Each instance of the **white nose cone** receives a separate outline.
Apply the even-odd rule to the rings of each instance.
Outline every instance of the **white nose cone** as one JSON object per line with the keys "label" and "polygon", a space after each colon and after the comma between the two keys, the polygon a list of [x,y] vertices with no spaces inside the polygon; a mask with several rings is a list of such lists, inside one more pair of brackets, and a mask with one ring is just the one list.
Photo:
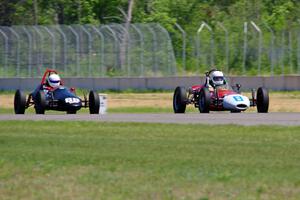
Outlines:
{"label": "white nose cone", "polygon": [[232,110],[243,111],[249,108],[250,106],[250,102],[248,98],[248,97],[239,94],[235,94],[233,95],[229,95],[224,97],[223,102],[223,107],[227,110]]}

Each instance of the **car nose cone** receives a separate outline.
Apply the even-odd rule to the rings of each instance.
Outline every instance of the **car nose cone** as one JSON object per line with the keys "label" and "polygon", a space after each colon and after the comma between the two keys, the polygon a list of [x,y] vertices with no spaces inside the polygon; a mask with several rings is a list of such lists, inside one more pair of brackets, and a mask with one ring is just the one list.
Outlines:
{"label": "car nose cone", "polygon": [[242,95],[236,94],[232,95],[229,95],[224,97],[223,102],[223,107],[227,110],[234,110],[243,111],[249,108],[250,106],[250,102],[248,98],[248,97]]}
{"label": "car nose cone", "polygon": [[64,99],[64,105],[68,108],[75,108],[80,109],[82,105],[82,102],[80,98],[72,97],[68,97]]}

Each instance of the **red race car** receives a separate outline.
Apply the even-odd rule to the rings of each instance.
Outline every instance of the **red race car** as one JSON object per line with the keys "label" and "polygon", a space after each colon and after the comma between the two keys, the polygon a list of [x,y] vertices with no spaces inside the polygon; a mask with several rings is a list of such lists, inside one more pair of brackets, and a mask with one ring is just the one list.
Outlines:
{"label": "red race car", "polygon": [[51,110],[64,111],[69,114],[74,114],[83,107],[89,107],[90,114],[99,114],[100,101],[97,93],[91,90],[89,93],[89,97],[88,100],[85,94],[83,100],[75,94],[75,89],[65,87],[57,72],[55,70],[47,69],[44,74],[40,83],[35,90],[28,95],[27,99],[26,96],[21,90],[17,90],[15,94],[14,101],[14,108],[15,114],[24,114],[26,109],[30,107],[30,106],[34,106],[36,114],[44,114],[46,110]]}
{"label": "red race car", "polygon": [[239,112],[247,110],[250,106],[251,107],[257,106],[257,112],[262,113],[267,113],[269,106],[269,97],[268,90],[262,87],[258,87],[257,92],[252,88],[252,96],[251,98],[241,95],[240,90],[241,85],[237,84],[233,87],[231,87],[221,71],[214,69],[206,73],[206,82],[202,85],[197,85],[193,86],[187,90],[183,87],[177,86],[174,92],[173,101],[173,107],[174,113],[185,113],[186,106],[193,103],[195,107],[199,109],[200,113],[208,113],[211,111],[224,111]]}

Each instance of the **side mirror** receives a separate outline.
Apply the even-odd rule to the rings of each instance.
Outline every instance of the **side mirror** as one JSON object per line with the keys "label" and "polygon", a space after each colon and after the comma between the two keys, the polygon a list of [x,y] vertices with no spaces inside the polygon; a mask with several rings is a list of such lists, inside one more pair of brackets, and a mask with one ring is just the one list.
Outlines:
{"label": "side mirror", "polygon": [[236,84],[233,86],[232,87],[235,92],[240,93],[240,91],[241,85],[237,83],[238,84]]}
{"label": "side mirror", "polygon": [[76,92],[76,90],[73,86],[72,88],[71,86],[70,91],[75,94]]}

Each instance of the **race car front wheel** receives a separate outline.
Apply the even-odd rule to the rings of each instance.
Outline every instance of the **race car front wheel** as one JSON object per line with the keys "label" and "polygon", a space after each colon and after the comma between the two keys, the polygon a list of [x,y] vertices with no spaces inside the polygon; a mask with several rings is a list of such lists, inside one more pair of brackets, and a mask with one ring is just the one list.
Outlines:
{"label": "race car front wheel", "polygon": [[174,113],[185,113],[186,108],[187,96],[186,89],[183,87],[179,87],[179,86],[175,89],[173,99],[173,107]]}
{"label": "race car front wheel", "polygon": [[100,102],[99,96],[96,92],[92,91],[90,91],[89,96],[89,108],[90,114],[99,114]]}
{"label": "race car front wheel", "polygon": [[37,94],[37,96],[35,104],[35,108],[36,114],[45,114],[46,105],[46,101],[45,94],[43,91],[39,91]]}
{"label": "race car front wheel", "polygon": [[199,109],[200,113],[209,113],[210,99],[210,93],[207,88],[203,88],[200,90],[199,99]]}
{"label": "race car front wheel", "polygon": [[26,103],[26,97],[24,93],[21,90],[17,90],[14,97],[14,108],[15,114],[23,114],[25,113]]}
{"label": "race car front wheel", "polygon": [[256,97],[257,111],[259,113],[266,113],[268,112],[269,104],[269,97],[268,90],[265,88],[261,87],[259,88],[258,88]]}

